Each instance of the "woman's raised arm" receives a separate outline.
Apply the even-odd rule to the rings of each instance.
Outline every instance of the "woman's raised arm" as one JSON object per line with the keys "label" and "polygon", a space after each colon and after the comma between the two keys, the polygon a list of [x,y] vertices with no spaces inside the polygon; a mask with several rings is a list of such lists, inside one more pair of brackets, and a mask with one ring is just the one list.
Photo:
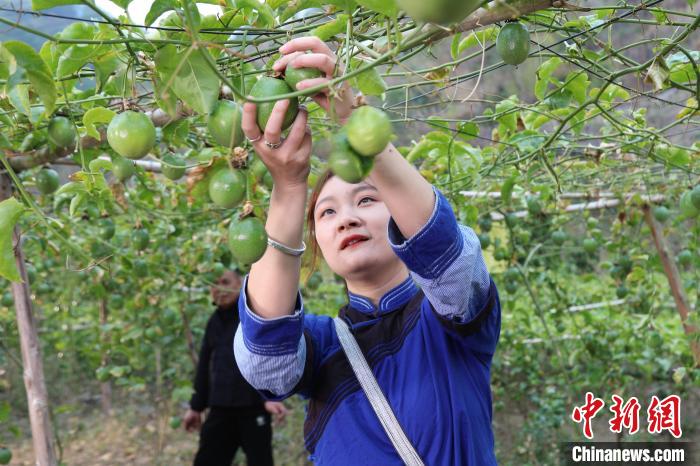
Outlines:
{"label": "woman's raised arm", "polygon": [[[256,152],[268,168],[273,179],[274,184],[265,227],[269,237],[292,248],[300,248],[302,243],[304,212],[307,195],[307,178],[310,170],[311,136],[307,129],[307,115],[305,109],[300,111],[287,137],[278,148],[274,149],[267,146],[266,141],[275,145],[281,141],[281,125],[289,103],[287,100],[276,103],[263,135],[256,122],[256,108],[254,104],[245,104],[242,125],[245,134],[253,143]],[[301,264],[301,257],[291,256],[269,246],[262,258],[253,264],[247,279],[245,292],[251,309],[259,316],[268,319],[292,314],[296,303]]]}

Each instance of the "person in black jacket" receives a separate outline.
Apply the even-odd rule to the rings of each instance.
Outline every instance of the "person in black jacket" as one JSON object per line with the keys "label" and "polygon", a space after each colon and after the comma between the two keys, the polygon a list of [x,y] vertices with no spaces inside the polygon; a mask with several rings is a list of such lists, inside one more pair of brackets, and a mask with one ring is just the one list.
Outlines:
{"label": "person in black jacket", "polygon": [[[230,466],[239,446],[243,448],[249,466],[264,466],[273,465],[271,415],[275,415],[275,423],[281,422],[288,412],[285,406],[278,402],[265,402],[261,396],[242,376],[235,361],[233,350],[233,339],[239,323],[238,300],[241,284],[241,276],[228,269],[211,288],[211,296],[217,308],[208,321],[201,348],[190,406],[184,418],[184,427],[189,432],[201,429],[199,447],[194,460],[194,466]],[[202,413],[209,407],[209,413],[202,426]]]}

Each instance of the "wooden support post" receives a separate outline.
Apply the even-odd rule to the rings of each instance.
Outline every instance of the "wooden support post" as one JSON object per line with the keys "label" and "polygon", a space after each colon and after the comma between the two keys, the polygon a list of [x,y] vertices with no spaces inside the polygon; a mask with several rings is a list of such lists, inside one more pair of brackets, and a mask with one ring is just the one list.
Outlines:
{"label": "wooden support post", "polygon": [[[53,434],[49,412],[49,407],[41,354],[41,349],[31,303],[28,282],[23,254],[20,244],[20,238],[17,227],[13,233],[13,241],[15,245],[14,254],[16,264],[21,276],[23,283],[12,282],[11,286],[14,299],[24,372],[23,371],[36,465],[41,466],[55,466],[57,462],[53,442]],[[8,176],[0,173],[0,201],[9,198],[12,193],[10,180]]]}
{"label": "wooden support post", "polygon": [[696,339],[698,335],[698,328],[688,323],[689,311],[688,299],[685,294],[678,270],[674,259],[670,254],[663,232],[652,215],[649,204],[644,204],[642,208],[644,214],[645,220],[649,227],[658,253],[664,269],[684,330],[690,341],[690,346],[693,354],[696,368],[700,363],[700,344]]}
{"label": "wooden support post", "polygon": [[[112,397],[111,382],[108,380],[100,383],[101,393],[101,407],[106,417],[111,415],[111,401]],[[109,335],[106,331],[102,330],[101,331],[100,339],[102,343],[102,351],[101,366],[104,367],[108,366],[110,362],[110,357],[106,349],[109,343]],[[108,322],[108,316],[107,299],[103,296],[100,301],[100,325],[103,330]]]}

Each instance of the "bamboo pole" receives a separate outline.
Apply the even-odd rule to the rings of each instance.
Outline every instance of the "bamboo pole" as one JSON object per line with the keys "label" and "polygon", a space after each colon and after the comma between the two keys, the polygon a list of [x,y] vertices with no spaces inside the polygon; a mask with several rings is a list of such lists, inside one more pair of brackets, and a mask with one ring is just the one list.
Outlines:
{"label": "bamboo pole", "polygon": [[[11,286],[15,304],[23,367],[23,377],[25,386],[36,466],[56,466],[57,462],[54,447],[47,392],[46,388],[40,344],[31,304],[28,281],[23,253],[21,248],[19,230],[15,227],[13,233],[14,253],[15,261],[23,282],[12,282]],[[11,180],[3,173],[0,177],[0,201],[12,197]]]}

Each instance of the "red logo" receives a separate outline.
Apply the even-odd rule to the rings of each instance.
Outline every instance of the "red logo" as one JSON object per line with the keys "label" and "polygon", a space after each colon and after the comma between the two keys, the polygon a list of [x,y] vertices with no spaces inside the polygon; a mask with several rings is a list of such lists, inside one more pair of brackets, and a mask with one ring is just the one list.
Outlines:
{"label": "red logo", "polygon": [[681,400],[679,396],[675,395],[670,395],[660,401],[657,396],[652,396],[651,403],[647,411],[648,423],[648,433],[660,433],[664,430],[668,430],[675,438],[680,438],[682,434],[680,423],[680,408]]}
{"label": "red logo", "polygon": [[611,432],[621,433],[623,427],[629,429],[629,434],[635,434],[639,429],[639,413],[641,405],[636,397],[631,397],[623,406],[623,399],[617,395],[612,395],[613,404],[609,409],[614,413],[614,417],[609,422]]}
{"label": "red logo", "polygon": [[[666,430],[676,438],[680,438],[682,434],[680,422],[680,416],[681,398],[677,395],[670,395],[661,400],[654,395],[647,410],[647,429],[649,433],[654,434],[661,433]],[[613,413],[613,417],[609,421],[610,431],[614,433],[621,433],[623,429],[628,429],[629,434],[636,434],[639,430],[639,416],[641,405],[636,397],[631,397],[625,402],[623,398],[617,395],[612,395],[612,405],[609,409]],[[585,405],[574,407],[571,417],[576,423],[583,423],[583,433],[586,438],[593,439],[591,421],[606,403],[601,399],[594,396],[590,391],[585,394]]]}
{"label": "red logo", "polygon": [[578,423],[584,422],[583,431],[584,435],[589,439],[593,439],[593,435],[591,425],[591,420],[603,407],[605,403],[602,399],[596,398],[594,396],[591,392],[586,392],[586,403],[580,407],[575,407],[572,413],[572,419]]}

